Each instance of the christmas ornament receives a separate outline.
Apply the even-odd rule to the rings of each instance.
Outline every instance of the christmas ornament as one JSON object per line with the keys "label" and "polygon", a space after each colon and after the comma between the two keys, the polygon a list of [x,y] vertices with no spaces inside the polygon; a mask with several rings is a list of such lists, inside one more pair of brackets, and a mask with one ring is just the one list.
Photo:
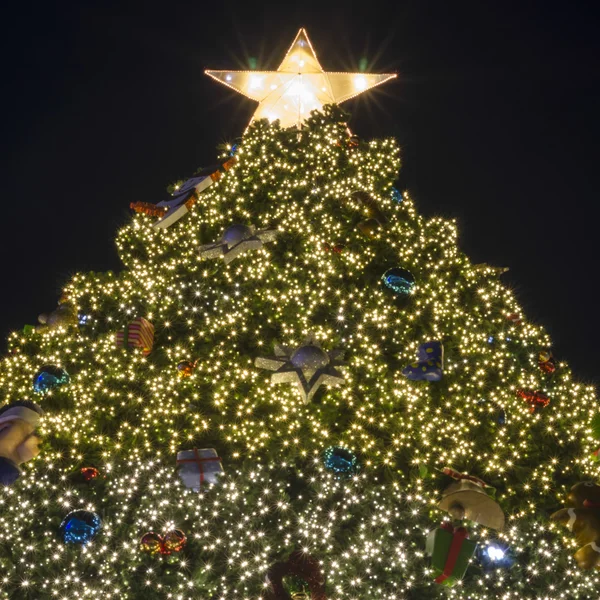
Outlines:
{"label": "christmas ornament", "polygon": [[186,378],[192,375],[196,367],[197,361],[182,361],[177,364],[177,369],[180,377]]}
{"label": "christmas ornament", "polygon": [[153,346],[154,334],[154,325],[143,317],[139,317],[130,322],[124,329],[118,331],[116,335],[116,347],[137,348],[141,349],[144,356],[148,356],[151,352]]}
{"label": "christmas ornament", "polygon": [[455,519],[467,519],[479,523],[485,527],[499,531],[503,529],[505,520],[504,514],[498,503],[485,492],[486,483],[477,477],[459,473],[453,469],[446,467],[441,471],[457,480],[445,489],[438,507],[447,512]]}
{"label": "christmas ornament", "polygon": [[464,576],[469,563],[475,552],[477,544],[468,539],[468,532],[466,528],[462,527],[455,528],[447,522],[429,533],[426,543],[426,554],[431,557],[431,564],[434,574],[436,583],[451,586],[460,580]]}
{"label": "christmas ornament", "polygon": [[524,400],[530,405],[530,412],[534,413],[537,407],[540,406],[545,407],[549,405],[550,399],[547,394],[543,392],[538,390],[534,391],[529,389],[520,389],[515,393]]}
{"label": "christmas ornament", "polygon": [[548,351],[541,351],[538,356],[538,364],[541,370],[546,373],[551,374],[555,372],[556,368],[556,363],[551,351],[547,350]]}
{"label": "christmas ornament", "polygon": [[567,497],[566,503],[568,507],[560,510],[551,515],[551,520],[556,521],[570,530],[574,534],[579,548],[574,557],[579,567],[585,569],[600,568],[600,486],[591,482],[580,482],[572,487]]}
{"label": "christmas ornament", "polygon": [[141,202],[130,202],[130,209],[135,211],[136,213],[140,213],[155,217],[163,217],[167,209],[166,207],[160,207],[151,203]]}
{"label": "christmas ornament", "polygon": [[66,328],[78,325],[78,317],[77,312],[70,303],[66,302],[60,304],[55,310],[49,313],[43,313],[38,316],[38,320],[41,325],[36,326],[38,330],[50,329],[62,327]]}
{"label": "christmas ornament", "polygon": [[324,72],[311,45],[305,30],[301,28],[277,71],[222,71],[208,70],[204,72],[209,76],[259,103],[251,121],[267,118],[271,122],[279,120],[282,127],[299,127],[302,121],[307,118],[312,110],[320,110],[325,104],[340,103],[362,93],[395,77],[395,74],[340,73]]}
{"label": "christmas ornament", "polygon": [[413,293],[416,285],[414,277],[408,270],[398,267],[388,269],[383,275],[382,280],[386,287],[392,290],[398,295],[402,297],[407,297]]}
{"label": "christmas ornament", "polygon": [[364,221],[359,222],[357,225],[358,230],[363,234],[368,237],[372,238],[376,236],[380,228],[379,222],[375,218],[371,218]]}
{"label": "christmas ornament", "polygon": [[35,375],[33,379],[33,386],[34,392],[41,394],[45,393],[70,382],[70,377],[67,371],[55,365],[44,365]]}
{"label": "christmas ornament", "polygon": [[163,211],[161,219],[152,226],[155,228],[167,228],[187,214],[198,199],[200,194],[221,178],[222,174],[229,170],[235,164],[236,159],[232,157],[218,166],[204,169],[197,175],[187,180],[180,186],[175,191],[172,198],[157,203],[156,208]]}
{"label": "christmas ornament", "polygon": [[80,472],[85,481],[88,482],[98,477],[99,473],[98,469],[97,469],[93,467],[84,467],[80,469]]}
{"label": "christmas ornament", "polygon": [[40,416],[44,414],[43,410],[33,402],[25,400],[10,403],[0,408],[0,485],[8,486],[13,484],[21,474],[20,465],[30,460],[39,454],[38,444],[40,440],[36,432]]}
{"label": "christmas ornament", "polygon": [[499,568],[509,568],[514,563],[514,559],[507,545],[499,540],[486,540],[478,545],[476,555],[478,560],[485,570],[491,570]]}
{"label": "christmas ornament", "polygon": [[167,555],[181,551],[186,544],[187,539],[183,531],[176,529],[167,533],[163,536],[155,532],[151,531],[143,535],[140,541],[140,547],[142,551],[154,555],[158,554]]}
{"label": "christmas ornament", "polygon": [[403,200],[403,196],[401,192],[396,188],[392,186],[391,192],[392,200],[397,203],[401,203]]}
{"label": "christmas ornament", "polygon": [[340,475],[352,475],[358,472],[359,468],[358,460],[355,454],[345,447],[333,446],[327,448],[323,453],[323,465],[327,470]]}
{"label": "christmas ornament", "polygon": [[324,251],[328,252],[332,252],[335,254],[341,254],[345,248],[345,244],[337,244],[333,246],[332,246],[328,243],[324,243],[322,247]]}
{"label": "christmas ornament", "polygon": [[340,350],[326,352],[322,349],[319,342],[313,335],[309,335],[300,346],[294,349],[275,343],[275,356],[269,357],[260,357],[255,360],[255,367],[275,371],[270,379],[276,384],[288,383],[295,384],[304,403],[308,404],[321,385],[335,386],[344,383],[344,376],[337,368],[346,364],[338,359],[344,352]]}
{"label": "christmas ornament", "polygon": [[512,313],[506,317],[509,321],[516,325],[518,325],[522,323],[522,317],[517,313]]}
{"label": "christmas ornament", "polygon": [[[509,271],[509,267],[498,267],[492,266],[486,263],[481,263],[473,265],[472,269],[481,275],[491,275],[497,277]],[[508,317],[516,317],[520,321],[517,315],[511,315]]]}
{"label": "christmas ornament", "polygon": [[325,579],[321,571],[318,561],[310,555],[306,553],[298,551],[294,551],[286,561],[276,563],[268,569],[266,580],[267,586],[263,596],[264,600],[291,600],[291,596],[287,592],[283,583],[283,577],[295,576],[305,581],[309,588],[311,600],[328,600],[325,591]]}
{"label": "christmas ornament", "polygon": [[101,527],[101,520],[98,514],[85,510],[76,510],[67,514],[60,526],[60,530],[64,543],[70,543],[83,545],[89,543],[98,532]]}
{"label": "christmas ornament", "polygon": [[410,380],[440,381],[443,374],[443,346],[441,342],[437,341],[430,341],[419,346],[417,353],[417,362],[412,363],[402,370],[402,374]]}
{"label": "christmas ornament", "polygon": [[209,258],[222,257],[227,265],[242,253],[247,250],[252,250],[260,248],[266,243],[275,239],[278,234],[277,229],[255,231],[254,226],[238,225],[231,225],[223,234],[219,242],[204,245],[199,247],[199,253],[200,257]]}
{"label": "christmas ornament", "polygon": [[186,488],[199,492],[203,484],[214,484],[218,483],[218,478],[224,473],[221,461],[217,454],[216,450],[212,448],[204,449],[193,448],[192,450],[178,451],[176,463],[179,467],[179,475]]}

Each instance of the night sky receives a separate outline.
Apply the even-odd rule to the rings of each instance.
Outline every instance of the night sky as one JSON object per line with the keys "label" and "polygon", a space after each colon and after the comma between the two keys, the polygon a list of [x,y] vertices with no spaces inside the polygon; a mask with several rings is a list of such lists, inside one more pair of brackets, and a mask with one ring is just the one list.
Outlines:
{"label": "night sky", "polygon": [[78,270],[120,270],[114,243],[114,232],[130,218],[129,203],[137,200],[155,203],[164,198],[167,184],[215,161],[217,145],[241,135],[256,105],[203,75],[204,69],[248,68],[255,60],[259,69],[276,69],[299,28],[305,26],[325,70],[398,71],[398,79],[344,105],[352,114],[351,129],[362,138],[397,136],[403,149],[402,189],[409,189],[421,213],[458,218],[462,248],[475,261],[511,268],[501,279],[513,288],[529,319],[544,325],[554,340],[555,355],[570,362],[577,378],[585,382],[599,381],[598,252],[600,141],[600,22],[592,3],[504,2],[399,1],[387,6],[365,1],[359,5],[322,3],[260,8],[264,3],[147,1],[17,3],[3,17],[2,49],[2,234],[0,241],[3,263],[0,336],[37,320],[38,313],[54,309],[62,286]]}

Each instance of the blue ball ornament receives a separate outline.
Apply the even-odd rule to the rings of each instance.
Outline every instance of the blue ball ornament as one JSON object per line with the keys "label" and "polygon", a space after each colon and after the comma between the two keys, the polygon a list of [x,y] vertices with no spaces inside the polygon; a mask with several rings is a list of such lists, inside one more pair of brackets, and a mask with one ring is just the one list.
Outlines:
{"label": "blue ball ornament", "polygon": [[397,203],[401,203],[403,200],[403,195],[397,188],[393,187],[392,188],[391,192],[392,200]]}
{"label": "blue ball ornament", "polygon": [[350,476],[357,473],[360,467],[359,466],[357,456],[347,448],[337,446],[333,446],[326,449],[323,454],[323,464],[327,470],[340,475]]}
{"label": "blue ball ornament", "polygon": [[83,545],[89,543],[98,532],[102,525],[100,517],[95,513],[84,510],[76,510],[67,514],[60,526],[61,535],[65,543],[78,544]]}
{"label": "blue ball ornament", "polygon": [[70,377],[66,370],[54,365],[45,365],[35,374],[33,381],[33,388],[36,393],[45,393],[55,388],[69,383]]}
{"label": "blue ball ornament", "polygon": [[408,296],[413,293],[416,285],[414,276],[407,270],[399,267],[395,267],[387,270],[382,277],[382,280],[385,286],[392,290],[397,294],[401,296]]}

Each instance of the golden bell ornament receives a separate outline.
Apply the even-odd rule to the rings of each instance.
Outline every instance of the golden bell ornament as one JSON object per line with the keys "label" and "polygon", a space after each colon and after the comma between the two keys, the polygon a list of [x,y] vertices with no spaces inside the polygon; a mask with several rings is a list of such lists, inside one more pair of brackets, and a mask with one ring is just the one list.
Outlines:
{"label": "golden bell ornament", "polygon": [[443,497],[439,504],[439,508],[447,512],[455,519],[467,519],[478,523],[488,528],[500,531],[504,528],[505,518],[503,511],[495,500],[488,495],[480,484],[463,479],[451,484],[443,493]]}

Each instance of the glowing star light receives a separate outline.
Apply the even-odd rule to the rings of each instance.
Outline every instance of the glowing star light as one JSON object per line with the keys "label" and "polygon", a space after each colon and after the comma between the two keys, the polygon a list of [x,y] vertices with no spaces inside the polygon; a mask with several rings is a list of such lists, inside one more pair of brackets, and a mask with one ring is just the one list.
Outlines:
{"label": "glowing star light", "polygon": [[218,242],[200,246],[199,251],[200,257],[207,258],[223,257],[226,264],[235,259],[238,255],[247,250],[251,250],[261,248],[265,242],[273,241],[278,233],[276,229],[255,231],[254,227],[245,225],[235,224],[226,229],[221,238]]}
{"label": "glowing star light", "polygon": [[312,110],[319,109],[326,104],[341,103],[397,76],[393,73],[382,74],[325,72],[319,62],[305,30],[301,28],[277,71],[225,71],[207,70],[205,73],[227,86],[260,103],[251,120],[267,118],[270,122],[279,119],[283,127],[299,126],[302,121],[307,118]]}
{"label": "glowing star light", "polygon": [[275,357],[258,357],[255,361],[255,366],[265,369],[275,371],[272,376],[272,382],[276,384],[287,383],[296,384],[299,392],[305,404],[308,404],[321,385],[335,386],[344,383],[344,375],[335,368],[346,364],[337,359],[343,354],[343,350],[336,350],[329,352],[324,351],[314,336],[309,335],[301,345],[295,349],[275,344]]}

